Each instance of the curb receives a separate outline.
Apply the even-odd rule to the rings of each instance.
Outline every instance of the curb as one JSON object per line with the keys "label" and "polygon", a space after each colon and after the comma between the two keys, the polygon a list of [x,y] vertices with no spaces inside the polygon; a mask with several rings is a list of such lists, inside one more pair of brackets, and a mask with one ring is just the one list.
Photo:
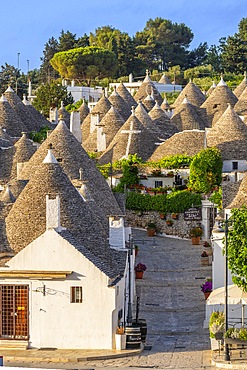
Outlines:
{"label": "curb", "polygon": [[135,350],[131,350],[131,352],[117,353],[105,355],[96,356],[80,357],[48,357],[44,357],[40,356],[38,357],[32,356],[34,357],[24,356],[17,356],[13,355],[13,356],[9,355],[3,356],[4,361],[15,362],[13,361],[26,362],[53,362],[57,363],[62,362],[82,362],[86,361],[105,360],[111,359],[128,357],[133,356],[139,354],[143,351],[144,348],[142,348]]}

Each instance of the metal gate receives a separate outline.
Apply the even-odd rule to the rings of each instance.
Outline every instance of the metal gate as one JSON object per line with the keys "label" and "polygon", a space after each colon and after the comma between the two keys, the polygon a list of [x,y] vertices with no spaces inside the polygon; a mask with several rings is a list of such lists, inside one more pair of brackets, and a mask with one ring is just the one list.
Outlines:
{"label": "metal gate", "polygon": [[0,285],[0,299],[1,307],[0,305],[1,313],[0,311],[1,316],[0,339],[28,339],[28,295],[29,289],[28,285]]}

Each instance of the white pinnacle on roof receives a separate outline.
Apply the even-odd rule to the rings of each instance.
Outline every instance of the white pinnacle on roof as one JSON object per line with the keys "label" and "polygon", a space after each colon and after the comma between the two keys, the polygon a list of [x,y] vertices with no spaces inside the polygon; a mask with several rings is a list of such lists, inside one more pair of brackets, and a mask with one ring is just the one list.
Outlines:
{"label": "white pinnacle on roof", "polygon": [[6,102],[7,100],[3,94],[0,99],[1,102]]}
{"label": "white pinnacle on roof", "polygon": [[221,78],[221,79],[217,86],[227,86],[227,85],[224,80],[222,75]]}
{"label": "white pinnacle on roof", "polygon": [[22,102],[26,105],[31,105],[30,101],[28,100],[27,99],[25,94],[24,93]]}
{"label": "white pinnacle on roof", "polygon": [[214,88],[216,87],[216,84],[214,80],[211,87]]}
{"label": "white pinnacle on roof", "polygon": [[153,101],[154,99],[149,93],[146,98],[145,97],[144,101]]}
{"label": "white pinnacle on roof", "polygon": [[43,163],[58,163],[55,157],[52,152],[52,148],[51,150],[49,147],[47,155],[43,161]]}
{"label": "white pinnacle on roof", "polygon": [[183,104],[189,104],[190,103],[188,99],[186,98],[188,97],[185,97],[182,103]]}
{"label": "white pinnacle on roof", "polygon": [[143,83],[152,82],[149,76],[149,72],[150,71],[146,70],[146,76],[143,82]]}
{"label": "white pinnacle on roof", "polygon": [[12,86],[8,86],[7,90],[4,92],[14,92],[14,90],[10,87]]}

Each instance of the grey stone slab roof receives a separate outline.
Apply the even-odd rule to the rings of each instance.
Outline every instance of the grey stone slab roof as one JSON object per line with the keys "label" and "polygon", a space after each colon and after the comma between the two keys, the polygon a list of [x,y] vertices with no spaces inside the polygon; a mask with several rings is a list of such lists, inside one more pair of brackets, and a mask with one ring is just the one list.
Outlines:
{"label": "grey stone slab roof", "polygon": [[171,118],[171,122],[177,127],[179,131],[197,129],[204,130],[206,126],[206,122],[204,121],[204,117],[201,111],[203,109],[191,104],[190,100],[186,98],[185,98],[181,104],[177,105],[175,109]]}
{"label": "grey stone slab roof", "polygon": [[[100,126],[103,127],[103,132],[105,135],[106,143],[106,147],[109,145],[118,131],[123,125],[125,121],[123,117],[119,114],[118,110],[112,106],[105,115],[100,122]],[[88,152],[92,152],[96,150],[97,150],[97,130],[94,130],[94,132],[90,134],[88,138],[83,144],[84,149]]]}
{"label": "grey stone slab roof", "polygon": [[210,88],[207,90],[206,95],[207,96],[208,96],[213,92],[217,85],[216,85],[214,81],[213,82]]}
{"label": "grey stone slab roof", "polygon": [[219,85],[219,83],[214,90],[209,96],[205,102],[203,103],[201,107],[206,109],[208,118],[209,125],[210,127],[214,125],[225,111],[227,109],[229,102],[232,107],[234,107],[238,99],[228,87],[227,85],[222,85],[224,84]]}
{"label": "grey stone slab roof", "polygon": [[125,101],[128,105],[128,106],[132,107],[132,106],[136,107],[137,106],[137,102],[135,101],[133,97],[127,89],[122,82],[121,82],[117,88],[117,92]]}
{"label": "grey stone slab roof", "polygon": [[195,105],[195,106],[199,107],[203,104],[206,99],[205,95],[201,92],[201,91],[193,82],[189,82],[184,88],[179,95],[172,106],[175,107],[179,106],[183,101],[185,97],[186,98],[187,97],[191,104]]}
{"label": "grey stone slab roof", "polygon": [[[11,251],[12,251],[9,245],[9,243],[6,234],[6,230],[5,219],[9,212],[10,212],[13,203],[6,203],[0,199],[0,253]],[[1,260],[0,263],[1,265]]]}
{"label": "grey stone slab roof", "polygon": [[68,128],[70,127],[70,114],[65,108],[63,105],[63,101],[61,104],[61,106],[58,110],[58,116],[59,120],[61,120],[65,122]]}
{"label": "grey stone slab roof", "polygon": [[235,111],[240,115],[246,116],[247,114],[247,85],[246,87],[238,98],[239,99],[235,105],[234,108]]}
{"label": "grey stone slab roof", "polygon": [[[126,156],[126,148],[128,148],[128,154],[135,154],[135,153],[145,161],[153,152],[155,148],[156,137],[149,131],[143,125],[135,115],[131,115],[129,118],[118,132],[111,143],[101,157],[100,156],[99,163],[101,164],[113,162],[122,158]],[[130,140],[130,136],[129,132],[131,128],[133,125],[133,132]]]}
{"label": "grey stone slab roof", "polygon": [[37,110],[35,108],[31,103],[30,105],[26,105],[27,109],[30,113],[30,114],[35,122],[39,124],[37,125],[41,128],[43,126],[47,126],[51,128],[52,126],[50,122]]}
{"label": "grey stone slab roof", "polygon": [[110,94],[109,100],[113,107],[115,107],[124,120],[125,121],[128,119],[131,114],[131,106],[117,93],[116,88],[115,88],[111,95]]}
{"label": "grey stone slab roof", "polygon": [[243,79],[239,85],[233,90],[234,95],[238,98],[239,98],[247,86],[247,81],[246,74]]}
{"label": "grey stone slab roof", "polygon": [[155,101],[149,94],[143,101],[143,105],[144,105],[148,113],[149,112],[150,112],[155,105]]}
{"label": "grey stone slab roof", "polygon": [[91,115],[94,114],[98,114],[99,116],[99,121],[101,121],[101,120],[111,107],[111,104],[107,97],[104,96],[106,95],[102,95],[102,96],[100,99],[89,114],[88,114],[81,125],[82,135],[82,143],[84,143],[87,139],[88,138],[90,133],[91,119]]}
{"label": "grey stone slab roof", "polygon": [[28,161],[32,156],[35,152],[37,148],[34,144],[32,140],[31,140],[27,137],[26,133],[23,133],[21,138],[14,144],[15,151],[14,152],[12,166],[11,177],[16,179],[17,175],[17,164],[19,163],[23,163],[28,162]]}
{"label": "grey stone slab roof", "polygon": [[153,122],[154,125],[160,130],[159,137],[160,137],[165,140],[172,136],[173,135],[177,132],[179,132],[178,128],[174,125],[166,114],[157,103],[149,113],[148,113]]}
{"label": "grey stone slab roof", "polygon": [[161,107],[162,110],[166,111],[171,109],[171,107],[166,98],[166,96],[164,93],[164,98],[160,107]]}
{"label": "grey stone slab roof", "polygon": [[221,152],[223,160],[234,160],[239,159],[247,160],[247,126],[241,119],[230,105],[229,105],[225,112],[212,128],[208,130],[207,135],[207,146],[211,147],[216,146]]}
{"label": "grey stone slab roof", "polygon": [[204,145],[205,131],[198,130],[194,130],[186,131],[187,130],[175,134],[170,138],[160,145],[157,148],[153,154],[150,158],[151,161],[157,161],[161,159],[166,156],[181,154],[185,154],[193,156],[193,155],[197,154],[200,150],[204,149]]}
{"label": "grey stone slab roof", "polygon": [[10,104],[4,96],[0,100],[0,126],[5,129],[7,134],[12,137],[20,137],[22,131],[26,131],[28,130],[26,126],[21,119],[16,111],[12,108]]}
{"label": "grey stone slab roof", "polygon": [[98,206],[99,206],[104,217],[111,214],[115,215],[122,214],[105,179],[96,167],[95,162],[91,159],[77,140],[67,127],[64,122],[60,122],[48,137],[41,145],[31,158],[22,171],[22,179],[27,180],[31,178],[34,171],[44,159],[46,155],[48,145],[52,144],[53,148],[53,152],[65,172],[70,179],[79,179],[80,175],[79,170],[83,169],[85,173],[85,180],[87,180],[89,189]]}
{"label": "grey stone slab roof", "polygon": [[43,163],[38,166],[36,171],[15,202],[6,219],[6,231],[9,243],[11,247],[14,251],[18,252],[46,231],[46,197],[47,193],[51,198],[55,198],[58,194],[60,198],[60,207],[61,225],[69,230],[75,237],[95,254],[100,253],[103,259],[108,260],[109,248],[107,241],[107,236],[102,226],[95,215],[93,209],[89,203],[84,201],[82,197],[70,181],[58,163]]}
{"label": "grey stone slab roof", "polygon": [[163,74],[159,81],[157,82],[164,84],[171,84],[171,82],[169,78],[166,74]]}
{"label": "grey stone slab roof", "polygon": [[108,250],[111,255],[111,263],[108,263],[102,259],[100,254],[97,255],[92,253],[92,252],[78,241],[68,230],[64,230],[59,233],[60,235],[72,245],[90,261],[101,271],[107,275],[111,280],[116,279],[123,276],[124,271],[126,263],[126,252],[122,251],[116,252],[112,250]]}
{"label": "grey stone slab roof", "polygon": [[81,105],[78,110],[80,113],[80,120],[81,124],[90,112],[90,110],[88,106],[84,100],[83,99],[83,103]]}
{"label": "grey stone slab roof", "polygon": [[160,94],[154,85],[151,81],[151,80],[147,82],[143,82],[139,88],[134,96],[135,101],[138,102],[139,100],[143,102],[144,100],[147,96],[149,94],[153,96],[155,101],[159,101],[157,102],[161,105],[163,100]]}
{"label": "grey stone slab roof", "polygon": [[[242,181],[242,180],[235,182],[227,181],[223,181],[221,185],[222,185],[222,205],[223,209],[228,208],[229,208],[229,206],[233,201],[237,194],[239,190],[240,185]],[[230,208],[232,208],[231,206]]]}
{"label": "grey stone slab roof", "polygon": [[23,130],[26,131],[30,132],[34,130],[35,131],[39,131],[42,125],[33,118],[28,108],[29,107],[23,104],[23,103],[16,93],[10,88],[9,88],[5,91],[4,95],[8,101],[12,108],[13,108],[24,124],[26,128],[26,129]]}
{"label": "grey stone slab roof", "polygon": [[231,202],[231,203],[227,205],[227,208],[231,209],[236,208],[240,208],[244,206],[247,207],[247,176],[245,175],[241,182],[239,186],[239,188],[235,196]]}
{"label": "grey stone slab roof", "polygon": [[13,157],[14,153],[14,147],[12,146],[9,148],[1,148],[0,146],[0,182],[1,184],[5,184],[9,181],[11,174]]}

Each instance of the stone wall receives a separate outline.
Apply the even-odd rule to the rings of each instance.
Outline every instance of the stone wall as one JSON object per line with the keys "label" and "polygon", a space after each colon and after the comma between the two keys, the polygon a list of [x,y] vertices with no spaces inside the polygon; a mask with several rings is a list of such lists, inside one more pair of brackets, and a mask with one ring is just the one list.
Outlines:
{"label": "stone wall", "polygon": [[[198,221],[185,221],[183,213],[178,214],[178,219],[173,220],[170,213],[166,213],[165,219],[160,219],[160,213],[156,211],[140,212],[136,211],[126,210],[126,220],[130,226],[134,227],[138,227],[145,228],[149,222],[155,222],[157,226],[157,233],[163,233],[167,235],[172,235],[184,238],[189,238],[189,232],[191,228],[202,224]],[[165,221],[169,219],[169,221],[171,218],[173,222],[172,226],[168,226]]]}

